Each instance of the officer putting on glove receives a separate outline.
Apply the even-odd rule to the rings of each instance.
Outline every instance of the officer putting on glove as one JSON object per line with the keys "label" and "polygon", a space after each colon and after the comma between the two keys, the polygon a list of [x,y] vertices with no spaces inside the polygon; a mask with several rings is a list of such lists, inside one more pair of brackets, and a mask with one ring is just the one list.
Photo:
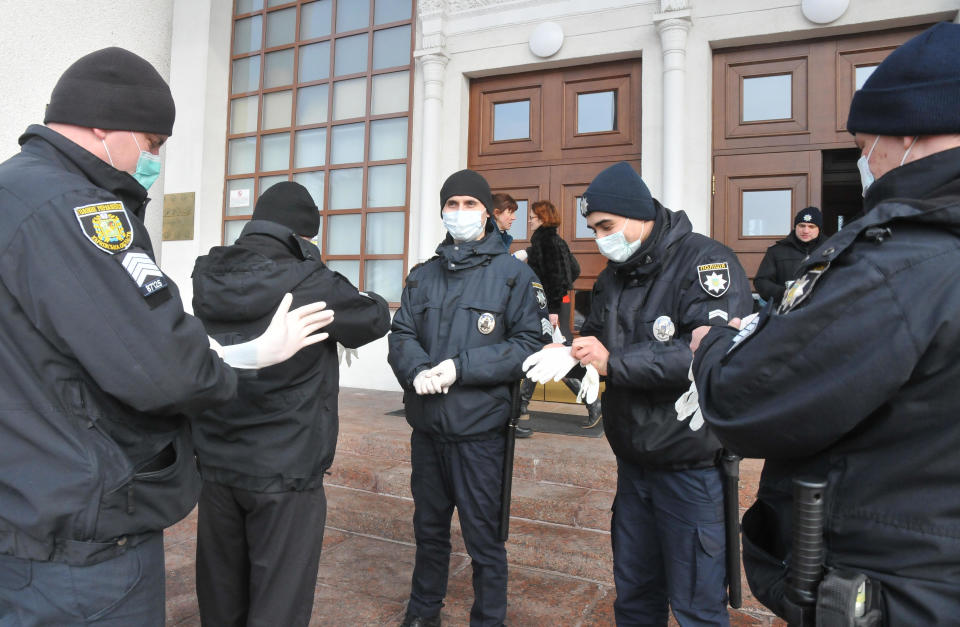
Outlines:
{"label": "officer putting on glove", "polygon": [[504,431],[509,418],[511,385],[520,379],[523,360],[542,347],[550,331],[543,297],[532,270],[509,255],[489,211],[493,205],[487,180],[472,170],[461,170],[447,178],[440,192],[441,213],[448,235],[437,249],[437,256],[410,271],[391,329],[388,360],[403,389],[407,421],[411,426],[411,486],[415,507],[416,561],[404,626],[438,626],[447,585],[450,554],[450,525],[454,506],[458,510],[464,541],[472,562],[475,599],[470,614],[470,625],[503,625],[507,607],[507,563],[504,542],[498,538],[505,446]]}
{"label": "officer putting on glove", "polygon": [[791,561],[791,480],[796,477],[826,479],[826,568],[835,585],[818,601],[818,616],[856,574],[880,584],[877,594],[857,602],[856,595],[836,611],[865,614],[877,609],[887,625],[955,625],[960,615],[960,411],[960,324],[960,291],[956,285],[960,267],[960,24],[941,23],[910,39],[883,61],[852,99],[847,125],[859,148],[865,215],[826,241],[801,264],[778,309],[763,313],[739,335],[732,327],[697,330],[694,370],[704,418],[737,453],[766,459],[756,502],[743,517],[744,565],[753,593],[780,616],[786,615],[784,561]]}
{"label": "officer putting on glove", "polygon": [[[617,598],[613,606],[618,625],[667,624],[669,605],[680,625],[728,625],[725,586],[723,488],[718,463],[722,446],[702,421],[680,421],[674,405],[687,388],[692,354],[688,345],[691,331],[701,325],[724,325],[731,319],[751,312],[750,286],[736,257],[726,246],[693,231],[685,212],[668,210],[652,198],[644,182],[629,164],[622,162],[601,171],[584,193],[583,210],[601,253],[610,260],[594,285],[591,311],[572,347],[550,346],[527,360],[528,376],[542,382],[563,377],[577,362],[597,371],[607,382],[602,401],[605,434],[618,460],[618,481],[611,528]],[[587,379],[582,387],[597,387]]]}
{"label": "officer putting on glove", "polygon": [[176,286],[157,267],[143,221],[148,189],[160,172],[159,149],[172,132],[176,109],[168,86],[149,62],[121,48],[107,48],[84,56],[67,69],[54,88],[42,125],[31,125],[20,139],[21,152],[0,165],[0,478],[0,623],[7,625],[163,625],[165,612],[163,530],[187,515],[195,505],[200,485],[186,415],[229,400],[236,393],[236,374],[217,354],[236,366],[261,367],[282,361],[304,346],[324,339],[325,334],[310,335],[332,317],[314,305],[289,313],[290,296],[285,297],[264,335],[228,350],[209,340],[200,321],[184,313]]}

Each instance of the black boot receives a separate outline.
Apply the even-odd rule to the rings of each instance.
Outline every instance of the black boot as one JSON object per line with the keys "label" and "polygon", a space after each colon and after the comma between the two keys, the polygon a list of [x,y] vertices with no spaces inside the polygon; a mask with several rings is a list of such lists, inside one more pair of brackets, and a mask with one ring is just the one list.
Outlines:
{"label": "black boot", "polygon": [[441,617],[439,613],[437,615],[430,617],[424,617],[413,615],[408,611],[405,616],[403,621],[400,627],[441,627]]}
{"label": "black boot", "polygon": [[523,427],[518,425],[515,429],[515,438],[530,438],[534,432],[531,428]]}
{"label": "black boot", "polygon": [[581,428],[592,428],[598,425],[602,421],[601,406],[599,399],[587,405],[588,411],[588,416],[581,424]]}

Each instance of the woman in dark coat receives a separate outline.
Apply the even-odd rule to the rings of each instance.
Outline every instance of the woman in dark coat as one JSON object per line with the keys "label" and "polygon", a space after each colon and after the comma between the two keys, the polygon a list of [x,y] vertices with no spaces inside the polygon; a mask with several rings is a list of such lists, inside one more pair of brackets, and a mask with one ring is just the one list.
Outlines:
{"label": "woman in dark coat", "polygon": [[823,241],[821,235],[822,215],[819,209],[811,206],[798,212],[794,220],[794,229],[788,236],[769,247],[760,265],[754,280],[755,289],[765,301],[773,301],[775,306],[779,305],[786,288],[786,284],[794,279],[794,273],[803,259]]}

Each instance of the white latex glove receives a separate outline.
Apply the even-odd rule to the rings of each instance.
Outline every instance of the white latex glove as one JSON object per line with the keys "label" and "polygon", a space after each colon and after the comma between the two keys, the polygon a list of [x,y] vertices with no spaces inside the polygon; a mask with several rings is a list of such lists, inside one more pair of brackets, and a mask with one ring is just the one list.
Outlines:
{"label": "white latex glove", "polygon": [[746,327],[758,317],[759,313],[751,313],[741,319],[738,327],[741,331]]}
{"label": "white latex glove", "polygon": [[547,347],[530,356],[523,362],[522,367],[528,378],[542,384],[550,380],[559,381],[579,362],[571,354],[571,347],[562,346],[558,347]]}
{"label": "white latex glove", "polygon": [[560,330],[559,326],[555,326],[553,332],[552,337],[552,341],[555,343],[562,344],[566,341],[564,336]]}
{"label": "white latex glove", "polygon": [[523,262],[526,262],[528,257],[527,251],[524,249],[520,249],[513,253],[513,256],[517,259]]}
{"label": "white latex glove", "polygon": [[358,360],[358,350],[354,348],[347,348],[337,342],[338,364],[342,364],[345,359],[347,367],[351,366],[353,361]]}
{"label": "white latex glove", "polygon": [[586,366],[586,375],[581,379],[579,391],[576,398],[577,402],[591,404],[595,402],[599,394],[600,380],[598,370],[591,364]]}
{"label": "white latex glove", "polygon": [[334,310],[325,310],[325,303],[321,301],[302,306],[292,311],[289,310],[293,296],[288,293],[283,298],[268,327],[261,336],[245,343],[222,347],[222,359],[233,368],[248,369],[259,369],[279,363],[288,359],[301,349],[326,339],[330,334],[314,332],[333,322]]}
{"label": "white latex glove", "polygon": [[689,417],[690,421],[689,426],[692,431],[697,431],[703,426],[704,422],[699,404],[698,392],[694,381],[691,364],[688,377],[691,382],[690,386],[686,392],[676,401],[675,406],[677,413],[677,420],[682,421]]}
{"label": "white latex glove", "polygon": [[446,359],[433,368],[428,371],[428,374],[434,378],[436,383],[440,386],[442,393],[446,394],[449,390],[456,380],[457,374],[455,365],[452,359]]}
{"label": "white latex glove", "polygon": [[435,394],[439,392],[439,388],[435,384],[437,378],[430,374],[430,370],[422,370],[414,379],[413,384],[415,392],[419,395]]}

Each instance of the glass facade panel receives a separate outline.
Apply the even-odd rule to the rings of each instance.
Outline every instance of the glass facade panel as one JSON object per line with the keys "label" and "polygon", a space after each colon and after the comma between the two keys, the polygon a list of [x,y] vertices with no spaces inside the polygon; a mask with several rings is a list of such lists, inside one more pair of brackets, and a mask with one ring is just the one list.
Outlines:
{"label": "glass facade panel", "polygon": [[587,224],[586,217],[581,214],[582,197],[578,196],[576,199],[576,219],[575,238],[589,238],[593,239],[595,237],[593,232],[588,228]]}
{"label": "glass facade panel", "polygon": [[514,199],[517,204],[516,218],[507,233],[515,239],[528,239],[527,227],[528,201],[524,200]]}
{"label": "glass facade panel", "polygon": [[742,192],[742,236],[780,236],[789,234],[791,229],[792,207],[792,190],[788,189],[780,190],[755,190]]}
{"label": "glass facade panel", "polygon": [[238,55],[260,49],[262,44],[262,15],[256,15],[251,17],[235,21],[234,28],[233,55]]}
{"label": "glass facade panel", "polygon": [[411,18],[411,4],[410,0],[376,0],[374,12],[374,24],[379,25],[403,20],[407,20]]}
{"label": "glass facade panel", "polygon": [[235,60],[233,64],[231,93],[235,94],[253,91],[259,89],[260,79],[260,65],[261,61],[260,56],[254,56]]}
{"label": "glass facade panel", "polygon": [[300,47],[300,52],[299,67],[298,71],[299,75],[299,81],[303,83],[326,79],[329,77],[330,63],[330,43],[327,41]]}
{"label": "glass facade panel", "polygon": [[606,92],[584,93],[577,95],[577,133],[607,132],[616,130],[616,91],[604,91]]}
{"label": "glass facade panel", "polygon": [[328,96],[329,86],[326,84],[312,86],[298,89],[297,96],[297,125],[304,125],[322,123],[327,122],[328,112]]}
{"label": "glass facade panel", "polygon": [[404,230],[405,212],[379,212],[367,214],[367,222],[365,252],[369,254],[403,254],[405,235]]}
{"label": "glass facade panel", "polygon": [[372,259],[365,262],[365,289],[376,293],[389,302],[398,302],[401,297],[403,282],[403,260]]}
{"label": "glass facade panel", "polygon": [[226,186],[227,195],[226,208],[226,215],[230,216],[251,214],[254,206],[253,197],[254,180],[251,178],[228,180]]}
{"label": "glass facade panel", "polygon": [[361,207],[362,197],[362,186],[363,168],[335,169],[330,172],[330,210],[352,209]]}
{"label": "glass facade panel", "polygon": [[224,227],[224,242],[229,245],[234,243],[239,237],[244,227],[250,220],[233,220],[225,222]]}
{"label": "glass facade panel", "polygon": [[337,0],[337,6],[336,31],[339,33],[368,27],[369,22],[369,2],[362,0]]}
{"label": "glass facade panel", "polygon": [[529,100],[494,104],[494,131],[493,140],[496,141],[529,138],[530,104]]}
{"label": "glass facade panel", "polygon": [[340,76],[362,72],[367,70],[368,38],[367,33],[353,36],[336,39],[334,66],[334,76]]}
{"label": "glass facade panel", "polygon": [[333,108],[333,120],[340,120],[365,116],[366,109],[366,78],[357,78],[334,83]]}
{"label": "glass facade panel", "polygon": [[235,9],[235,15],[239,15],[263,9],[263,0],[236,0]]}
{"label": "glass facade panel", "polygon": [[325,174],[322,170],[313,172],[302,172],[293,174],[293,180],[302,185],[307,189],[315,203],[322,212],[324,205],[324,182]]}
{"label": "glass facade panel", "polygon": [[296,7],[280,10],[267,13],[267,17],[266,40],[265,47],[269,48],[282,45],[294,43],[296,32]]}
{"label": "glass facade panel", "polygon": [[289,169],[290,161],[290,133],[277,133],[269,135],[261,135],[260,171],[272,171]]}
{"label": "glass facade panel", "polygon": [[306,40],[330,35],[331,31],[331,13],[332,4],[331,0],[321,0],[302,5],[301,10],[300,39]]}
{"label": "glass facade panel", "polygon": [[373,56],[373,69],[383,69],[397,66],[410,65],[410,54],[411,36],[410,25],[376,31],[374,35]]}
{"label": "glass facade panel", "polygon": [[360,286],[359,273],[360,262],[356,261],[337,259],[339,260],[328,260],[326,264],[330,269],[341,274],[350,281],[353,285]]}
{"label": "glass facade panel", "polygon": [[379,115],[407,111],[409,104],[409,94],[410,76],[409,71],[376,75],[372,77],[372,92],[371,115]]}
{"label": "glass facade panel", "polygon": [[347,214],[345,215],[328,216],[327,241],[327,255],[360,255],[361,214]]}
{"label": "glass facade panel", "polygon": [[288,177],[285,175],[277,175],[264,177],[260,177],[259,181],[258,194],[261,196],[271,187],[277,183],[287,181]]}
{"label": "glass facade panel", "polygon": [[404,206],[406,199],[406,164],[401,164],[381,166],[371,166],[368,171],[367,207],[385,207]]}
{"label": "glass facade panel", "polygon": [[287,127],[291,126],[292,110],[292,91],[287,91],[268,93],[263,95],[263,110],[262,129],[266,130]]}
{"label": "glass facade panel", "polygon": [[256,151],[257,137],[245,137],[243,138],[233,139],[228,141],[228,175],[245,174],[254,172],[256,168]]}
{"label": "glass facade panel", "polygon": [[402,118],[395,118],[371,121],[371,133],[369,161],[376,161],[402,159],[407,156],[407,130],[408,126],[406,117]]}
{"label": "glass facade panel", "polygon": [[365,130],[365,123],[334,126],[332,132],[331,163],[336,164],[363,162]]}
{"label": "glass facade panel", "polygon": [[257,128],[257,120],[259,108],[259,99],[256,95],[247,97],[235,99],[231,101],[230,123],[230,134],[236,134],[256,132]]}
{"label": "glass facade panel", "polygon": [[293,70],[294,66],[294,52],[292,48],[284,50],[265,54],[264,69],[264,76],[263,85],[264,89],[284,86],[292,84],[294,76]]}
{"label": "glass facade panel", "polygon": [[295,132],[294,168],[318,167],[325,165],[326,157],[326,144],[327,128],[318,128]]}
{"label": "glass facade panel", "polygon": [[855,89],[857,90],[861,89],[866,81],[874,71],[878,65],[870,65],[868,66],[859,66],[855,68]]}
{"label": "glass facade panel", "polygon": [[742,115],[742,122],[783,119],[789,119],[792,115],[792,74],[747,78],[743,78]]}

